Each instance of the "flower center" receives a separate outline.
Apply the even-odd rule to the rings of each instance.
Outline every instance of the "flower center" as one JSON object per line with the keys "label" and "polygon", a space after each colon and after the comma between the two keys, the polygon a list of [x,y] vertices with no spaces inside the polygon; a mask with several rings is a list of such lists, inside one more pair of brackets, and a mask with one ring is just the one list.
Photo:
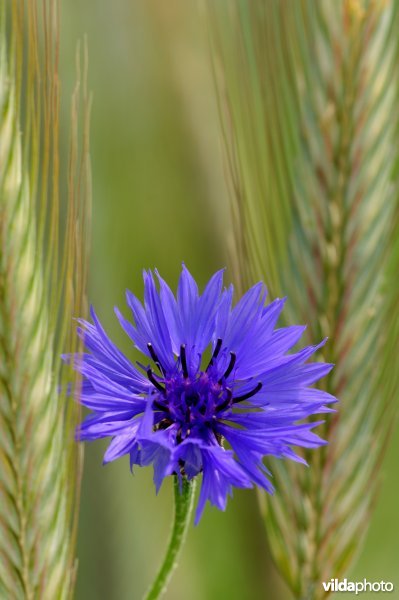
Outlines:
{"label": "flower center", "polygon": [[194,435],[206,428],[212,428],[212,423],[225,411],[232,405],[232,391],[223,383],[219,383],[206,372],[201,371],[194,377],[186,377],[183,372],[178,372],[171,376],[163,379],[164,386],[162,392],[158,388],[154,393],[153,407],[155,412],[155,427],[160,428],[166,428],[173,424],[177,426],[179,442],[189,435]]}
{"label": "flower center", "polygon": [[189,435],[203,434],[205,428],[212,430],[215,421],[226,416],[223,414],[230,410],[235,403],[248,399],[260,390],[261,384],[257,384],[251,391],[240,396],[233,397],[233,393],[226,381],[233,370],[236,362],[236,354],[230,351],[230,360],[222,376],[218,375],[213,365],[222,347],[222,340],[218,340],[207,368],[198,372],[195,376],[189,374],[185,345],[181,346],[178,362],[179,366],[173,373],[168,373],[159,360],[151,344],[147,343],[149,351],[161,374],[157,376],[150,367],[146,370],[148,378],[154,387],[152,392],[154,415],[154,429],[167,429],[174,424],[177,431],[177,441],[181,442]]}

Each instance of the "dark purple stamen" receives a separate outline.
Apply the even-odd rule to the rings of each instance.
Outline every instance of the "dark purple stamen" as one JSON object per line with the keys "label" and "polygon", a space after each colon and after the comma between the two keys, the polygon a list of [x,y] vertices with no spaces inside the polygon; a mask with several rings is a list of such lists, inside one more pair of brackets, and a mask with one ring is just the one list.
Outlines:
{"label": "dark purple stamen", "polygon": [[227,397],[224,402],[216,407],[217,412],[218,411],[221,411],[228,407],[231,402],[232,397],[232,393],[231,389],[227,388],[226,390],[227,394]]}
{"label": "dark purple stamen", "polygon": [[241,396],[236,397],[233,399],[233,403],[236,403],[241,402],[250,398],[260,391],[262,387],[262,383],[260,382],[259,381],[255,388],[245,394]]}
{"label": "dark purple stamen", "polygon": [[220,384],[224,378],[225,379],[229,376],[233,369],[236,361],[236,355],[234,352],[230,352],[230,361],[226,371],[225,372],[223,376],[219,381]]}
{"label": "dark purple stamen", "polygon": [[188,372],[186,356],[186,347],[183,343],[180,348],[180,355],[182,370],[184,378],[188,379]]}
{"label": "dark purple stamen", "polygon": [[169,411],[168,407],[163,405],[159,402],[156,400],[154,400],[153,403],[153,407],[163,412],[169,412]]}
{"label": "dark purple stamen", "polygon": [[165,374],[165,371],[153,347],[151,343],[147,343],[147,347],[154,362],[162,373],[163,374]]}
{"label": "dark purple stamen", "polygon": [[149,381],[161,392],[164,394],[165,394],[165,388],[159,383],[155,377],[151,368],[149,368],[146,370]]}
{"label": "dark purple stamen", "polygon": [[213,365],[214,361],[217,357],[218,356],[222,346],[222,339],[220,338],[218,338],[216,345],[209,363],[206,369],[207,372],[212,365]]}

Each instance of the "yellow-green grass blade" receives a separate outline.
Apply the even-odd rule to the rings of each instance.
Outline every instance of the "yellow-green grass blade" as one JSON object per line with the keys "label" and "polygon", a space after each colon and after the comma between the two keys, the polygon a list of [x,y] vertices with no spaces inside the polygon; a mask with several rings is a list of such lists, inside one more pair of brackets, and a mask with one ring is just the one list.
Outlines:
{"label": "yellow-green grass blade", "polygon": [[[60,196],[58,38],[58,3],[46,0],[41,2],[16,0],[1,3],[0,72],[0,385],[0,596],[16,598],[66,598],[72,595],[75,570],[74,546],[81,464],[81,455],[74,442],[74,430],[77,420],[77,409],[61,385],[65,377],[59,356],[60,348],[74,350],[76,345],[71,335],[73,316],[82,315],[86,274],[87,237],[89,186],[88,123],[89,99],[85,96],[85,129],[81,156],[71,168],[70,179],[75,188],[65,203]],[[76,127],[71,132],[76,146]]]}
{"label": "yellow-green grass blade", "polygon": [[271,548],[278,566],[298,598],[322,598],[325,594],[321,582],[344,573],[360,548],[371,515],[379,485],[378,473],[397,407],[398,374],[396,348],[399,324],[396,306],[399,290],[396,274],[399,266],[398,241],[399,234],[397,173],[398,151],[398,6],[396,2],[306,0],[286,2],[236,0],[232,2],[208,3],[213,61],[218,90],[226,152],[229,159],[235,234],[238,252],[244,247],[246,260],[237,260],[238,280],[249,284],[259,277],[265,280],[274,296],[284,293],[289,297],[285,318],[290,322],[308,322],[307,337],[314,342],[327,335],[330,339],[323,351],[323,359],[337,364],[324,387],[342,400],[336,415],[329,417],[321,432],[330,442],[322,451],[306,454],[310,469],[273,462],[277,494],[262,504]]}

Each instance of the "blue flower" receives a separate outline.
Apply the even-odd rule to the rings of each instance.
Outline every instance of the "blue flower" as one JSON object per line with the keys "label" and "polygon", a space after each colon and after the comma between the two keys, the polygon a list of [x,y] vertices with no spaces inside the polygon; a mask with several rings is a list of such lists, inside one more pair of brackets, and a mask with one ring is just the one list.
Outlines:
{"label": "blue flower", "polygon": [[331,370],[332,364],[307,361],[324,343],[287,354],[300,338],[306,327],[296,326],[274,329],[286,300],[278,298],[266,306],[266,290],[262,283],[255,284],[233,307],[233,286],[223,290],[223,270],[215,273],[200,296],[195,280],[183,265],[176,297],[157,271],[158,288],[152,271],[144,272],[144,306],[131,292],[127,292],[127,302],[134,320],[134,325],[115,308],[121,326],[145,358],[136,368],[109,339],[92,308],[92,323],[81,320],[78,332],[89,352],[66,357],[83,376],[83,385],[78,397],[81,403],[92,411],[79,428],[77,435],[79,440],[91,440],[111,436],[112,440],[104,456],[105,464],[129,453],[131,465],[153,465],[157,492],[164,478],[174,473],[192,479],[202,472],[202,482],[196,516],[197,523],[208,500],[223,511],[233,487],[247,488],[257,485],[272,493],[274,488],[267,477],[271,475],[263,463],[265,455],[305,462],[291,447],[315,448],[325,443],[311,430],[321,422],[300,422],[310,415],[332,411],[326,405],[337,401],[332,395],[311,386]]}

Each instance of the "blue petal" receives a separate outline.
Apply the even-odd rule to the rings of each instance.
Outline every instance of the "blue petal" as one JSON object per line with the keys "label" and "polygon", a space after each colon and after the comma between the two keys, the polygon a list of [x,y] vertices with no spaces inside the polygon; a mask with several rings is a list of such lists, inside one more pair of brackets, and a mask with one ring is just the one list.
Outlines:
{"label": "blue petal", "polygon": [[292,348],[298,341],[306,328],[305,326],[294,326],[277,330],[272,333],[269,332],[267,326],[264,331],[260,328],[259,334],[252,336],[252,340],[248,341],[241,354],[237,370],[237,377],[244,378],[255,376],[269,368],[274,364],[279,363],[286,352]]}
{"label": "blue petal", "polygon": [[179,280],[177,295],[178,307],[182,325],[182,330],[186,338],[182,341],[190,347],[194,344],[195,316],[197,314],[198,296],[198,287],[194,279],[184,264],[182,270]]}
{"label": "blue petal", "polygon": [[188,478],[190,479],[199,474],[203,466],[202,456],[201,451],[201,443],[196,442],[189,439],[187,439],[177,447],[176,454],[176,460],[184,462],[184,470]]}
{"label": "blue petal", "polygon": [[171,340],[161,301],[156,288],[152,273],[150,272],[144,274],[145,298],[145,305],[148,323],[151,329],[152,335],[149,341],[153,344],[155,351],[160,359],[163,366],[170,368],[173,366],[174,361]]}
{"label": "blue petal", "polygon": [[145,438],[140,437],[141,448],[140,459],[143,466],[153,464],[154,472],[154,481],[156,488],[157,494],[165,477],[172,474],[177,467],[175,457],[174,459],[175,436],[169,434],[172,433],[165,430],[156,432],[151,434]]}
{"label": "blue petal", "polygon": [[124,434],[130,432],[135,435],[140,423],[140,416],[133,422],[131,422],[132,414],[128,411],[124,412],[118,411],[117,413],[107,412],[109,413],[92,414],[88,415],[77,430],[77,439],[82,440],[89,441],[106,437]]}
{"label": "blue petal", "polygon": [[258,447],[254,447],[246,438],[237,434],[237,431],[229,427],[223,427],[221,430],[237,456],[238,461],[241,467],[247,474],[250,480],[255,484],[265,489],[268,493],[273,494],[274,488],[266,476],[266,474],[270,474],[265,467],[262,462],[264,454],[264,445],[260,450]]}
{"label": "blue petal", "polygon": [[176,300],[170,288],[156,270],[156,274],[160,285],[160,296],[165,316],[167,322],[172,345],[172,348],[175,355],[179,355],[181,344],[185,343],[184,338],[183,329],[177,304]]}
{"label": "blue petal", "polygon": [[222,286],[224,270],[220,270],[214,274],[208,283],[198,302],[198,311],[196,317],[196,321],[197,325],[195,333],[194,342],[197,351],[202,353],[211,341],[215,326],[215,316],[217,312]]}
{"label": "blue petal", "polygon": [[228,495],[232,494],[232,486],[243,488],[248,488],[253,486],[248,477],[235,460],[231,451],[228,451],[219,446],[214,446],[206,449],[201,449],[203,465],[203,477],[194,524],[198,524],[207,501],[216,506],[221,510],[225,510]]}
{"label": "blue petal", "polygon": [[137,428],[135,430],[131,430],[127,433],[121,434],[114,437],[107,449],[104,456],[103,463],[104,464],[108,463],[130,452],[133,446],[137,446],[135,435]]}
{"label": "blue petal", "polygon": [[87,357],[93,356],[88,362],[98,367],[104,372],[111,371],[119,374],[116,379],[126,381],[138,391],[143,391],[148,388],[148,380],[141,375],[134,366],[113,343],[107,335],[98,320],[93,307],[91,307],[91,315],[95,325],[83,320],[78,321],[83,327],[78,328],[78,333],[83,340],[87,349],[91,350],[92,355],[76,353],[75,355],[63,356],[64,360],[69,361],[76,361],[74,368],[79,370],[79,364],[84,364]]}
{"label": "blue petal", "polygon": [[80,398],[81,404],[94,411],[100,412],[115,411],[128,411],[133,416],[137,415],[143,412],[147,403],[145,399],[133,396],[128,399],[123,399],[116,394],[111,394],[107,395],[103,394],[94,393],[92,394],[82,394]]}
{"label": "blue petal", "polygon": [[241,346],[244,338],[261,316],[263,303],[266,292],[263,283],[258,283],[248,290],[232,310],[229,320],[225,335],[223,340],[229,349],[236,352]]}
{"label": "blue petal", "polygon": [[215,345],[217,341],[219,339],[225,340],[226,332],[228,326],[231,309],[232,301],[233,297],[234,289],[231,284],[228,289],[223,292],[218,308],[217,313],[215,319],[215,331],[213,339]]}

